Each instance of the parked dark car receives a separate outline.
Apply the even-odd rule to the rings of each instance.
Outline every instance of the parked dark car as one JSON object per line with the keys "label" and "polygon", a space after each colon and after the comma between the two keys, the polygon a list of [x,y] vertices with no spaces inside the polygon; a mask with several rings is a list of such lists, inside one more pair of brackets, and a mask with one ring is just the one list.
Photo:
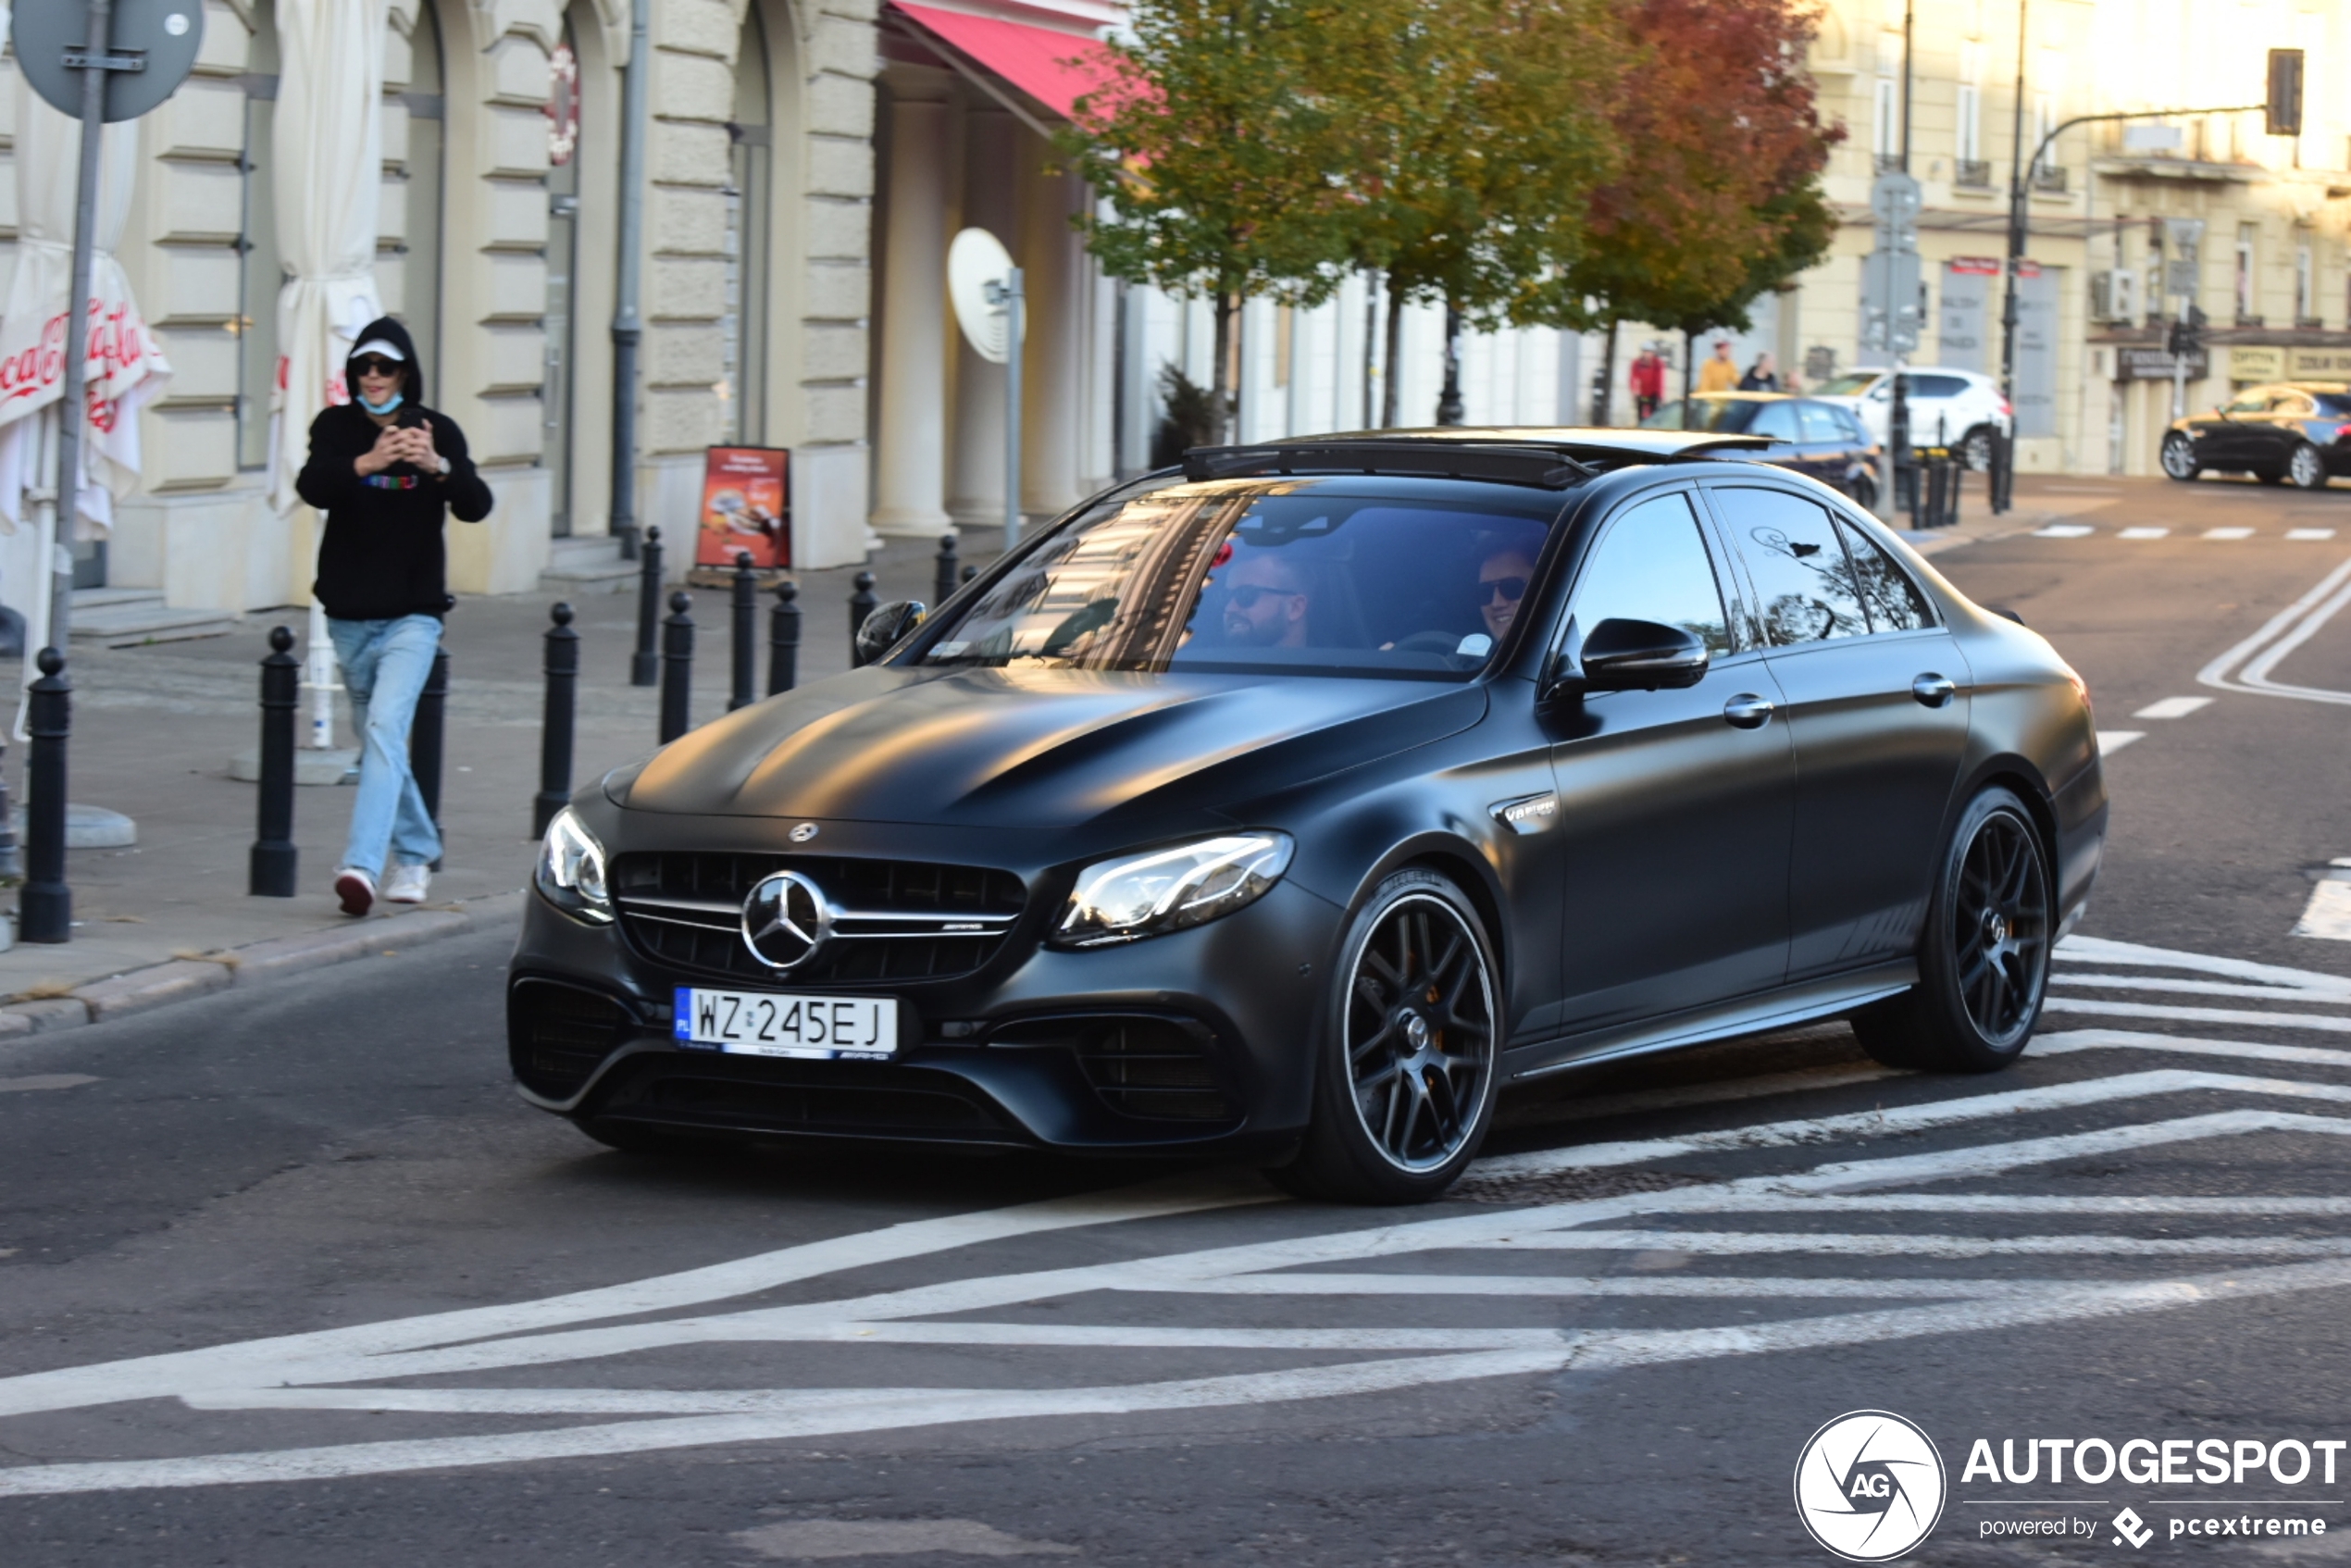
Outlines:
{"label": "parked dark car", "polygon": [[1732,392],[1700,394],[1666,404],[1643,423],[1644,428],[1757,436],[1771,443],[1754,458],[1817,479],[1852,498],[1866,511],[1874,505],[1880,447],[1853,410],[1839,404],[1781,393]]}
{"label": "parked dark car", "polygon": [[931,615],[889,604],[868,619],[868,666],[728,714],[578,792],[548,829],[509,979],[511,1065],[528,1100],[625,1149],[701,1137],[885,1139],[1118,1154],[1211,1153],[1268,1165],[1297,1190],[1374,1202],[1433,1198],[1475,1156],[1503,1087],[1597,1061],[1845,1014],[1881,1061],[1964,1072],[2014,1061],[2038,1019],[2051,945],[2079,915],[2099,862],[2107,807],[2086,691],[2042,637],[1972,604],[1896,537],[1825,486],[1770,467],[1702,460],[1754,442],[1659,431],[1476,429],[1394,433],[1188,453],[1185,466],[1108,491],[1021,544]]}
{"label": "parked dark car", "polygon": [[2249,473],[2267,484],[2288,483],[2307,491],[2325,487],[2331,476],[2351,473],[2351,388],[2342,383],[2272,383],[2248,388],[2220,408],[2172,422],[2163,438],[2159,456],[2164,472],[2175,480],[2194,480],[2206,471]]}

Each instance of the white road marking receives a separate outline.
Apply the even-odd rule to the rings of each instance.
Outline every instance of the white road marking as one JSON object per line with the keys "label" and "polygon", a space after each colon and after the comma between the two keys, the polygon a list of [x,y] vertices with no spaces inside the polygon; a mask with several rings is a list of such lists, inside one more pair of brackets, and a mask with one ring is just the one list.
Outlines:
{"label": "white road marking", "polygon": [[2185,970],[2265,983],[2280,988],[2282,993],[2299,992],[2313,998],[2351,1000],[2351,978],[2315,971],[2077,935],[2066,938],[2052,952],[2058,963],[2091,963]]}
{"label": "white road marking", "polygon": [[2328,878],[2315,884],[2302,918],[2291,932],[2293,936],[2351,942],[2351,881]]}
{"label": "white road marking", "polygon": [[2098,748],[2102,755],[2109,755],[2143,739],[2145,731],[2101,730],[2096,731]]}
{"label": "white road marking", "polygon": [[2078,975],[2056,974],[2052,982],[2070,988],[2121,989],[2242,998],[2293,1004],[2320,1004],[2351,1002],[2351,988],[2335,994],[2319,995],[2283,991],[2274,987],[2175,978],[2097,973]]}
{"label": "white road marking", "polygon": [[2063,539],[2085,537],[2096,533],[2095,528],[2086,525],[2066,524],[2054,524],[2033,531],[2034,537]]}
{"label": "white road marking", "polygon": [[2035,1037],[2029,1049],[2032,1055],[2042,1056],[2100,1049],[2138,1049],[2179,1054],[2218,1056],[2338,1068],[2351,1067],[2351,1051],[2108,1029],[2082,1029]]}
{"label": "white road marking", "polygon": [[2117,537],[2128,541],[2149,541],[2161,539],[2168,536],[2170,529],[2161,527],[2133,527],[2121,529]]}
{"label": "white road marking", "polygon": [[2135,712],[2132,717],[2147,720],[2169,720],[2187,716],[2210,704],[2215,700],[2208,696],[2176,696],[2163,699]]}
{"label": "white road marking", "polygon": [[2333,539],[2337,530],[2332,528],[2296,528],[2287,529],[2283,536],[2286,540],[2303,541],[2322,541]]}
{"label": "white road marking", "polygon": [[1693,1275],[1647,1275],[1632,1276],[1439,1276],[1412,1273],[1246,1275],[1156,1288],[1171,1293],[1266,1297],[1363,1296],[1448,1296],[1564,1299],[1945,1299],[1951,1300],[2037,1294],[2063,1282],[2046,1279],[2018,1281],[1931,1276],[1909,1279],[1810,1276],[1733,1276]]}
{"label": "white road marking", "polygon": [[2219,527],[2206,529],[2200,537],[2213,541],[2235,541],[2254,537],[2255,529],[2245,527]]}
{"label": "white road marking", "polygon": [[2270,677],[2279,663],[2318,632],[2351,598],[2351,560],[2345,560],[2296,601],[2274,616],[2257,631],[2214,658],[2197,675],[2198,683],[2219,689],[2351,706],[2351,692],[2274,682]]}
{"label": "white road marking", "polygon": [[2168,1019],[2199,1023],[2245,1024],[2274,1028],[2300,1028],[2336,1033],[2351,1033],[2351,1017],[2326,1014],[2263,1013],[2250,1010],[2170,1006],[2158,1004],[2049,997],[2044,1006],[2049,1012],[2100,1014],[2116,1016]]}

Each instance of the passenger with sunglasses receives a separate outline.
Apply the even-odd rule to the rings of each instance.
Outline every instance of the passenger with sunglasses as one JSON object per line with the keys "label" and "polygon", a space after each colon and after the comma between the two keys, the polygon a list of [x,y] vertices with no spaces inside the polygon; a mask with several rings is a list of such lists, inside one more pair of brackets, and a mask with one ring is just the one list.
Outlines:
{"label": "passenger with sunglasses", "polygon": [[1256,647],[1305,647],[1312,599],[1302,569],[1283,555],[1254,549],[1233,561],[1221,582],[1226,592],[1224,620],[1228,643]]}
{"label": "passenger with sunglasses", "polygon": [[1477,591],[1482,616],[1488,632],[1498,644],[1511,626],[1534,573],[1534,563],[1523,551],[1513,545],[1489,555],[1481,565]]}
{"label": "passenger with sunglasses", "polygon": [[415,345],[400,321],[383,317],[362,330],[344,369],[351,400],[324,408],[311,427],[309,456],[296,482],[301,498],[326,515],[314,591],[324,609],[363,750],[352,825],[334,888],[344,914],[366,915],[380,894],[391,902],[421,903],[442,845],[408,765],[408,737],[415,709],[441,641],[442,617],[452,604],[445,587],[444,517],[477,523],[491,512],[492,496],[469,457],[464,436],[453,419],[424,406],[424,380]]}

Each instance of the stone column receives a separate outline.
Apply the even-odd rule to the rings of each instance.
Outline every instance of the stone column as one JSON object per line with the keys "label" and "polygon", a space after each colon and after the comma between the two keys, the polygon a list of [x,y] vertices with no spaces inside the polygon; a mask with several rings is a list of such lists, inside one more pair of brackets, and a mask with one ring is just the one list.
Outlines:
{"label": "stone column", "polygon": [[[951,323],[958,356],[953,419],[953,456],[950,470],[949,509],[959,526],[1000,527],[1003,519],[1007,367],[983,360],[962,338],[961,330]],[[973,104],[963,111],[966,163],[962,224],[987,230],[1017,256],[1019,246],[1015,138],[1024,135],[1005,110]]]}
{"label": "stone column", "polygon": [[947,186],[945,160],[949,108],[943,74],[893,70],[883,280],[878,429],[873,526],[881,534],[937,535],[952,525],[944,506],[945,429]]}
{"label": "stone column", "polygon": [[1078,239],[1068,222],[1084,188],[1081,180],[1033,134],[1021,138],[1023,182],[1023,243],[1014,254],[1026,271],[1027,336],[1024,361],[1023,510],[1030,517],[1051,517],[1078,501],[1083,319],[1088,307]]}

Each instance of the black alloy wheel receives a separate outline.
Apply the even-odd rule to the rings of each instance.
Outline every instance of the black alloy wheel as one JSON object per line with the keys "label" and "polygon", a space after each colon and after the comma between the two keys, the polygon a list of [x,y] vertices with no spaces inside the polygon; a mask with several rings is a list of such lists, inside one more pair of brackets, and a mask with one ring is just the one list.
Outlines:
{"label": "black alloy wheel", "polygon": [[1865,1010],[1852,1020],[1866,1052],[1887,1065],[1954,1072],[1989,1072],[2006,1066],[2021,1054],[2037,1023],[2046,991],[2056,920],[2048,858],[2038,827],[2015,794],[1994,787],[1972,801],[1947,846],[1919,952],[1920,982],[1901,996]]}
{"label": "black alloy wheel", "polygon": [[2192,440],[2183,432],[2175,430],[2165,434],[2160,448],[2160,466],[2167,476],[2174,480],[2194,481],[2202,471],[2196,454]]}
{"label": "black alloy wheel", "polygon": [[1450,881],[1427,870],[1410,869],[1386,878],[1359,910],[1341,946],[1317,1075],[1314,1116],[1297,1161],[1275,1174],[1286,1186],[1305,1195],[1352,1202],[1422,1202],[1440,1195],[1474,1160],[1491,1119],[1498,1089],[1499,1027],[1497,966],[1476,910]]}
{"label": "black alloy wheel", "polygon": [[2289,456],[2284,476],[2295,488],[2307,491],[2320,490],[2327,487],[2328,476],[2323,456],[2315,445],[2305,440],[2297,443]]}
{"label": "black alloy wheel", "polygon": [[1977,472],[1988,472],[1992,465],[1995,432],[1990,425],[1979,425],[1970,429],[1959,442],[1959,454],[1966,468]]}

